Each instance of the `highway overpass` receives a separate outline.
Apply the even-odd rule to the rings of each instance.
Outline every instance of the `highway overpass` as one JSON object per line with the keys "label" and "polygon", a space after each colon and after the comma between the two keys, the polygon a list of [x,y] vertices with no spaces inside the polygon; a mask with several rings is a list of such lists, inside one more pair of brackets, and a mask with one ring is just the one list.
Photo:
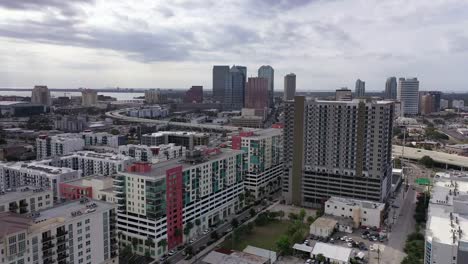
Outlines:
{"label": "highway overpass", "polygon": [[406,159],[416,161],[420,160],[424,156],[428,156],[432,158],[437,164],[442,165],[441,167],[457,169],[465,171],[468,171],[468,157],[436,151],[427,150],[423,149],[408,147],[404,148],[404,157],[402,153],[403,147],[398,145],[393,145],[392,151],[393,157],[397,158],[401,158],[402,156]]}

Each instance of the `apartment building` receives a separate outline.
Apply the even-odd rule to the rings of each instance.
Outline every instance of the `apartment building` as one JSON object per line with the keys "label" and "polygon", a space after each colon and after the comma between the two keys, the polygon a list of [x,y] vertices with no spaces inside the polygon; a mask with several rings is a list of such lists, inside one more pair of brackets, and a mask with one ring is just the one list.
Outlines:
{"label": "apartment building", "polygon": [[391,143],[394,108],[392,101],[374,101],[363,99],[357,99],[349,101],[328,101],[314,100],[306,101],[304,96],[296,96],[294,101],[286,102],[284,137],[284,145],[285,169],[283,179],[283,195],[286,202],[298,205],[315,207],[322,206],[329,197],[336,196],[379,202],[385,202],[391,188],[392,165],[391,160]]}
{"label": "apartment building", "polygon": [[186,147],[182,146],[177,146],[173,143],[168,144],[164,144],[156,146],[138,145],[134,145],[130,144],[121,146],[119,148],[119,153],[123,155],[132,157],[137,161],[155,163],[185,156],[186,151]]}
{"label": "apartment building", "polygon": [[83,150],[85,145],[83,138],[78,134],[61,134],[52,136],[43,135],[39,136],[36,140],[36,146],[37,158],[38,160],[56,157],[65,155],[73,153],[76,151]]}
{"label": "apartment building", "polygon": [[[122,233],[121,246],[132,245],[133,240],[138,242],[135,252],[143,255],[146,251],[152,256],[158,258],[166,252],[188,240],[192,236],[222,221],[243,207],[240,195],[244,193],[244,173],[245,169],[244,155],[242,151],[226,149],[207,149],[188,152],[185,157],[166,161],[155,164],[137,164],[131,167],[129,172],[119,173],[115,179],[115,189],[118,208],[118,230]],[[193,228],[189,230],[188,235],[184,232],[189,222],[193,224]],[[144,244],[147,239],[151,240],[150,247]],[[167,248],[161,241],[167,241]]]}
{"label": "apartment building", "polygon": [[147,106],[136,108],[131,109],[127,111],[127,115],[132,117],[145,118],[163,118],[168,116],[169,114],[169,109],[161,107],[162,106],[156,105],[152,105],[154,106]]}
{"label": "apartment building", "polygon": [[78,151],[72,154],[63,156],[48,160],[41,161],[41,163],[60,168],[68,168],[80,171],[82,177],[93,175],[109,176],[125,170],[134,162],[133,158],[119,154],[107,153],[98,153],[91,151]]}
{"label": "apartment building", "polygon": [[40,263],[53,263],[62,264],[71,263],[94,264],[103,264],[118,263],[118,252],[115,205],[97,200],[90,200],[86,201],[77,201],[61,204],[54,207],[39,211],[30,216],[7,212],[0,213],[0,248],[0,259],[1,263],[31,264]]}
{"label": "apartment building", "polygon": [[53,197],[54,201],[60,199],[59,184],[62,182],[71,180],[80,177],[80,171],[74,170],[67,168],[59,168],[46,165],[35,162],[31,163],[19,162],[14,162],[10,163],[0,163],[0,190],[4,192],[25,186],[31,186],[46,189],[51,189],[53,193]]}
{"label": "apartment building", "polygon": [[9,211],[20,214],[24,214],[48,208],[53,206],[53,194],[52,190],[40,188],[32,186],[25,186],[14,189],[16,190],[4,191],[0,192],[0,213]]}
{"label": "apartment building", "polygon": [[455,264],[461,264],[468,263],[468,195],[465,194],[468,192],[468,181],[460,177],[444,177],[434,180],[430,199],[427,218],[425,237],[425,247],[424,264],[444,264],[448,263]]}
{"label": "apartment building", "polygon": [[250,190],[255,198],[259,199],[271,192],[280,188],[280,184],[283,171],[283,146],[282,129],[273,128],[251,132],[242,132],[232,137],[232,149],[243,150],[246,154],[247,172],[246,170],[245,185],[246,189]]}
{"label": "apartment building", "polygon": [[157,146],[162,144],[166,144],[173,143],[178,146],[183,146],[190,150],[193,150],[195,146],[204,145],[208,145],[209,141],[209,134],[204,133],[192,132],[170,131],[161,131],[163,132],[158,132],[150,134],[143,135],[141,139],[141,144],[149,146]]}
{"label": "apartment building", "polygon": [[119,135],[113,135],[109,133],[105,132],[93,133],[95,132],[84,132],[80,134],[84,140],[85,146],[107,146],[113,148],[117,148],[121,145],[122,145],[126,144],[127,140],[125,136]]}
{"label": "apartment building", "polygon": [[325,215],[331,215],[348,219],[352,219],[354,223],[354,228],[357,228],[361,226],[364,226],[380,228],[383,222],[384,218],[384,214],[385,204],[376,202],[359,200],[346,198],[336,197],[330,197],[325,203]]}

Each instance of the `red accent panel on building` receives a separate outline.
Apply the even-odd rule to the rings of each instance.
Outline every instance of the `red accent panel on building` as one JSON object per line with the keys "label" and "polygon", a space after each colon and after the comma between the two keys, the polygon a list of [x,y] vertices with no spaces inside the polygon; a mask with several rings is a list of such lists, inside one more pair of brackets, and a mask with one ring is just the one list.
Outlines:
{"label": "red accent panel on building", "polygon": [[[183,229],[183,185],[182,166],[177,166],[166,171],[166,215],[168,243],[168,248],[169,250],[183,243],[183,235],[182,237]],[[179,231],[179,235],[176,237],[176,229],[180,230]]]}
{"label": "red accent panel on building", "polygon": [[274,125],[273,123],[271,127],[274,128],[280,129],[284,128],[284,124],[280,123],[275,123]]}
{"label": "red accent panel on building", "polygon": [[151,164],[146,162],[136,162],[127,168],[129,172],[134,172],[143,173],[150,172],[151,170]]}
{"label": "red accent panel on building", "polygon": [[70,200],[74,200],[82,198],[80,197],[85,197],[92,198],[92,187],[82,186],[78,186],[71,184],[64,183],[60,183],[59,188],[61,195],[61,197]]}
{"label": "red accent panel on building", "polygon": [[241,149],[241,138],[243,137],[239,136],[232,136],[232,149],[239,150]]}

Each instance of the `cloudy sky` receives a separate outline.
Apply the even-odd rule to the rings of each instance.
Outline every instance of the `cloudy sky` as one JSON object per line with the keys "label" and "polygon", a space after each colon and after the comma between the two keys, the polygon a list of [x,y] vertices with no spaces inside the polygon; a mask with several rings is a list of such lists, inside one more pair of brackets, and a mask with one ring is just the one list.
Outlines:
{"label": "cloudy sky", "polygon": [[468,91],[468,0],[242,0],[137,0],[116,1],[104,0],[0,0],[0,87],[31,87],[35,84],[44,84],[54,88],[150,87],[183,88],[200,84],[211,90],[211,71],[214,64],[247,65],[249,76],[256,76],[258,67],[270,63],[275,69],[275,90],[283,90],[283,75],[293,71],[297,76],[298,90],[326,90],[346,86],[353,88],[356,78],[365,79],[367,90],[382,91],[387,76],[417,76],[421,82],[421,90],[438,89],[444,91]]}

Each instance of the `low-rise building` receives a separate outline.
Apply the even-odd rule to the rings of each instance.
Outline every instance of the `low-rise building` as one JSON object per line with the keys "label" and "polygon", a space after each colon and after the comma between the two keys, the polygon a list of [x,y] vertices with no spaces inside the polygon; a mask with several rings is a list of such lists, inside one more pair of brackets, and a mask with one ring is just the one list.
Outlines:
{"label": "low-rise building", "polygon": [[[206,149],[188,152],[186,157],[174,159],[154,164],[137,164],[131,167],[128,172],[119,173],[114,180],[114,184],[118,208],[118,227],[122,235],[121,246],[132,245],[132,241],[137,241],[135,253],[143,255],[147,252],[152,256],[158,258],[168,250],[172,249],[195,235],[223,221],[243,207],[243,203],[239,196],[244,195],[244,155],[242,151],[226,149]],[[149,238],[153,242],[149,247],[143,243]],[[168,243],[166,247],[160,242],[164,240]],[[182,232],[190,226],[187,232]]]}
{"label": "low-rise building", "polygon": [[468,144],[458,144],[454,145],[446,145],[445,148],[448,153],[461,155],[466,156],[468,155]]}
{"label": "low-rise building", "polygon": [[9,211],[12,212],[22,214],[38,211],[43,209],[48,208],[53,206],[53,194],[52,190],[48,189],[39,188],[32,186],[25,186],[17,188],[13,191],[4,191],[0,192],[0,213]]}
{"label": "low-rise building", "polygon": [[43,135],[39,136],[36,140],[36,146],[37,158],[38,160],[56,157],[65,155],[73,153],[80,150],[84,150],[85,143],[82,137],[78,134],[61,134],[52,136]]}
{"label": "low-rise building", "polygon": [[240,127],[259,128],[263,128],[263,121],[264,121],[263,117],[257,116],[236,116],[231,118],[231,122],[232,126]]}
{"label": "low-rise building", "polygon": [[127,115],[131,117],[146,118],[163,118],[168,116],[169,114],[169,110],[158,105],[155,105],[151,106],[147,106],[131,109],[127,111]]}
{"label": "low-rise building", "polygon": [[72,200],[80,199],[84,197],[115,203],[115,195],[113,192],[113,178],[105,176],[89,176],[70,181],[64,182],[60,184],[61,197],[65,199]]}
{"label": "low-rise building", "polygon": [[323,216],[318,218],[310,225],[310,234],[315,236],[322,237],[326,238],[331,236],[335,230],[338,224],[338,221],[332,218]]}
{"label": "low-rise building", "polygon": [[77,201],[62,204],[43,210],[35,212],[32,217],[9,212],[0,213],[0,248],[1,246],[0,257],[2,263],[22,263],[26,264],[41,263],[55,263],[59,264],[72,263],[95,264],[105,264],[118,263],[118,251],[116,225],[115,205],[97,200],[91,200],[86,202]]}
{"label": "low-rise building", "polygon": [[123,155],[129,156],[133,158],[137,161],[155,163],[167,160],[181,157],[185,156],[186,151],[186,147],[182,146],[177,146],[173,143],[169,144],[164,144],[156,146],[138,145],[134,145],[130,144],[121,146],[119,148],[119,153]]}
{"label": "low-rise building", "polygon": [[78,151],[72,154],[63,156],[48,160],[41,161],[41,163],[61,168],[69,168],[80,171],[82,177],[87,176],[94,175],[109,176],[124,171],[134,162],[133,158],[119,154],[109,153],[99,153],[91,151]]}
{"label": "low-rise building", "polygon": [[350,263],[352,255],[352,250],[353,249],[335,245],[319,242],[317,242],[313,248],[312,252],[311,253],[311,258],[316,259],[319,254],[323,255],[326,260],[325,264],[326,263],[347,264]]}
{"label": "low-rise building", "polygon": [[461,264],[468,263],[468,194],[468,182],[465,177],[449,177],[437,177],[433,183],[428,209],[425,237],[425,246],[424,263],[439,264],[444,264],[448,263]]}
{"label": "low-rise building", "polygon": [[213,251],[203,258],[202,263],[207,264],[221,264],[219,263],[228,264],[268,264],[273,263],[267,258],[263,257],[249,253],[225,249],[217,249]]}
{"label": "low-rise building", "polygon": [[194,149],[195,146],[203,145],[204,146],[208,145],[209,141],[209,134],[205,133],[192,132],[170,131],[161,131],[163,132],[158,132],[150,134],[146,134],[142,136],[141,141],[142,145],[152,146],[156,146],[164,144],[174,143],[177,146],[183,146],[190,150]]}
{"label": "low-rise building", "polygon": [[337,197],[330,197],[325,203],[325,214],[339,217],[350,218],[354,221],[354,228],[358,228],[360,226],[364,226],[375,227],[380,228],[384,218],[384,214],[385,204],[376,202],[362,200],[352,199]]}
{"label": "low-rise building", "polygon": [[247,168],[245,184],[246,189],[250,190],[256,199],[260,199],[269,193],[279,189],[281,182],[281,178],[283,171],[283,150],[282,129],[271,128],[252,132],[242,132],[237,135],[232,136],[232,149],[242,150],[246,153],[247,159]]}
{"label": "low-rise building", "polygon": [[53,196],[54,200],[58,200],[60,198],[59,186],[61,182],[77,179],[80,175],[80,171],[74,170],[67,168],[59,168],[46,165],[35,162],[31,163],[19,162],[13,162],[9,163],[0,163],[0,191],[6,192],[6,191],[25,186],[32,186],[45,189],[51,189],[53,192]]}

